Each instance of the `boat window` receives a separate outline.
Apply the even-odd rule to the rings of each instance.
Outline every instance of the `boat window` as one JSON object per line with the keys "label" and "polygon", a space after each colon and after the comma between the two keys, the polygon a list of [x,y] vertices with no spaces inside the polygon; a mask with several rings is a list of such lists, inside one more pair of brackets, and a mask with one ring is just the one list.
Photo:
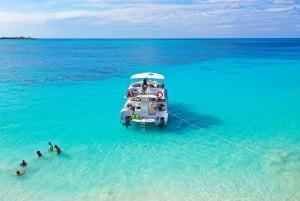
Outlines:
{"label": "boat window", "polygon": [[141,98],[135,97],[130,99],[132,101],[141,101]]}
{"label": "boat window", "polygon": [[133,84],[132,87],[141,87],[141,84],[137,83],[138,84]]}

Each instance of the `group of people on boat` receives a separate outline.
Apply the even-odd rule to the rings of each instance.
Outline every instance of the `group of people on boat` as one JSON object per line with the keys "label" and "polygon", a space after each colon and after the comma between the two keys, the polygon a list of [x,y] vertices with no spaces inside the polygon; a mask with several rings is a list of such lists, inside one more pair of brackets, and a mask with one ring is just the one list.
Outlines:
{"label": "group of people on boat", "polygon": [[[16,172],[12,175],[15,176],[20,176],[24,174],[25,174],[25,168],[27,167],[28,163],[24,160],[23,159],[19,166],[21,167],[21,170],[16,170]],[[55,145],[53,146],[51,142],[49,142],[48,145],[48,150],[49,152],[53,152],[54,151],[53,147],[54,147],[56,152],[58,155],[61,154],[61,150],[59,146]],[[36,153],[38,158],[42,157],[44,155],[41,153],[42,152],[38,150]]]}
{"label": "group of people on boat", "polygon": [[[144,78],[142,86],[143,91],[145,92],[148,87],[148,83],[146,78]],[[157,84],[150,84],[150,87],[164,88],[164,83],[162,83],[160,84],[155,85]]]}
{"label": "group of people on boat", "polygon": [[[164,88],[164,83],[152,83],[151,81],[149,84],[146,78],[144,78],[142,84],[138,83],[133,84],[132,87],[136,89],[132,89],[136,91],[138,90],[135,88],[139,87],[142,87],[143,93],[145,93],[148,87],[160,88]],[[128,90],[126,94],[127,97],[133,97],[134,95],[133,91],[134,92],[135,91],[129,90]]]}

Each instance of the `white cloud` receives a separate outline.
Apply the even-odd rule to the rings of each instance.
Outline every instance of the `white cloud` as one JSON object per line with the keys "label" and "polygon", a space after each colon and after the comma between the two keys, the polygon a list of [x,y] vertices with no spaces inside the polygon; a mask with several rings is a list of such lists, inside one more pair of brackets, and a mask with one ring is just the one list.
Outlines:
{"label": "white cloud", "polygon": [[21,23],[25,23],[32,22],[32,23],[44,21],[46,19],[49,14],[45,13],[30,13],[12,12],[0,12],[0,23],[3,24]]}
{"label": "white cloud", "polygon": [[[152,3],[145,3],[150,1],[126,1],[82,0],[75,0],[71,1],[65,0],[54,0],[45,4],[38,9],[19,12],[17,11],[0,11],[0,31],[9,27],[12,29],[19,26],[26,27],[30,27],[35,24],[42,24],[46,26],[51,23],[52,29],[55,25],[59,26],[63,21],[66,29],[70,26],[69,22],[74,22],[71,24],[78,24],[78,27],[99,27],[110,26],[112,27],[121,25],[130,27],[147,26],[155,27],[163,32],[165,30],[176,30],[181,31],[188,30],[189,32],[210,31],[222,33],[221,30],[237,30],[241,27],[253,27],[257,26],[264,27],[264,30],[274,30],[274,24],[283,28],[287,25],[291,25],[299,22],[300,13],[291,12],[298,6],[290,5],[296,0],[273,0],[273,2],[253,0],[232,0],[226,1],[220,0],[194,1],[194,3],[186,4],[164,3],[166,4]],[[259,30],[254,28],[253,31]],[[133,2],[141,2],[139,3],[131,3]],[[79,29],[81,32],[85,30]]]}
{"label": "white cloud", "polygon": [[269,8],[265,10],[268,12],[283,12],[290,11],[294,9],[293,7],[275,7],[273,8]]}
{"label": "white cloud", "polygon": [[[91,10],[87,9],[79,9],[62,11],[50,12],[51,11],[43,12],[39,11],[33,12],[0,12],[0,22],[5,23],[24,22],[22,23],[39,22],[44,22],[48,20],[57,20],[85,18],[94,18],[94,21],[101,19],[101,23],[119,22],[138,23],[157,23],[159,24],[163,21],[169,21],[173,22],[175,21],[182,22],[190,20],[195,21],[201,21],[201,17],[205,17],[214,19],[219,17],[222,20],[227,19],[233,21],[236,19],[239,20],[245,16],[249,15],[255,20],[257,13],[266,11],[269,12],[281,12],[295,9],[290,6],[270,7],[272,6],[259,8],[256,1],[237,2],[239,1],[220,2],[215,0],[210,0],[211,3],[202,3],[185,5],[167,4],[163,5],[159,4],[142,4],[134,5],[136,4],[121,5],[104,9],[95,9]],[[91,0],[77,0],[77,2],[102,3],[104,1]]]}
{"label": "white cloud", "polygon": [[273,3],[276,4],[295,4],[298,2],[295,0],[273,0]]}

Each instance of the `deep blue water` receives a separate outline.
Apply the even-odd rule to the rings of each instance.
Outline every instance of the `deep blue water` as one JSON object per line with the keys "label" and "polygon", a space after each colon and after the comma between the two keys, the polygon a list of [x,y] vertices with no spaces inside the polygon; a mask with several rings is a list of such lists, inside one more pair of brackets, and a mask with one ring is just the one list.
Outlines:
{"label": "deep blue water", "polygon": [[5,40],[1,41],[1,52],[0,56],[1,72],[1,81],[38,82],[81,81],[97,80],[114,77],[121,77],[126,76],[125,72],[147,67],[156,66],[176,67],[188,64],[229,58],[252,59],[282,59],[295,60],[299,57],[300,39],[217,39],[187,40],[119,40],[82,40],[84,39],[72,40],[53,39],[49,40]]}

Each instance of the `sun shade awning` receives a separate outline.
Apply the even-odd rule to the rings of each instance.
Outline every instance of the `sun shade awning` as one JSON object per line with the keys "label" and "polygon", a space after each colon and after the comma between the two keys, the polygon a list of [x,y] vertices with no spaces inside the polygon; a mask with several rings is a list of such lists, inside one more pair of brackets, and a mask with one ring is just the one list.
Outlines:
{"label": "sun shade awning", "polygon": [[166,78],[162,75],[157,73],[148,72],[144,72],[146,73],[141,73],[133,75],[129,78],[134,79],[143,79],[145,78],[150,79],[162,79]]}

